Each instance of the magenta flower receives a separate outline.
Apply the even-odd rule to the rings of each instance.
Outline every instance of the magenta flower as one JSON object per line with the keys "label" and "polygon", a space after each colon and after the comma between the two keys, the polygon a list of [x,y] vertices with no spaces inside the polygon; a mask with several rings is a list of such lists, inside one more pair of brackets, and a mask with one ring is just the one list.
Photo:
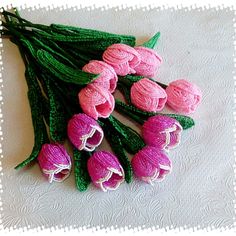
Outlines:
{"label": "magenta flower", "polygon": [[164,89],[156,83],[146,78],[144,78],[134,83],[131,88],[131,102],[138,108],[142,110],[151,112],[155,112],[159,111],[163,109],[167,100],[167,95]]}
{"label": "magenta flower", "polygon": [[67,131],[68,135],[69,138],[72,144],[79,150],[91,151],[95,150],[96,147],[100,145],[103,139],[104,135],[102,128],[99,125],[94,119],[85,114],[80,113],[82,114],[77,114],[72,117],[68,123]]}
{"label": "magenta flower", "polygon": [[136,74],[142,76],[144,76],[150,78],[154,77],[156,75],[157,71],[160,66],[162,62],[162,58],[152,49],[146,47],[140,46],[138,46],[134,48],[140,55],[141,57],[141,61],[139,65],[135,67]]}
{"label": "magenta flower", "polygon": [[58,182],[62,182],[64,180],[70,175],[71,167],[71,159],[69,155],[63,145],[56,143],[54,144],[44,144],[42,147],[37,159],[40,167],[43,173],[50,183],[54,181]]}
{"label": "magenta flower", "polygon": [[197,107],[200,103],[202,99],[202,93],[200,89],[194,84],[189,82],[189,81],[182,79],[172,81],[166,89],[166,92],[168,96],[167,103],[172,109],[176,111],[181,113],[188,114],[195,112],[195,111]]}
{"label": "magenta flower", "polygon": [[105,192],[108,190],[113,190],[117,189],[122,182],[124,182],[124,171],[118,160],[116,156],[113,155],[113,154],[106,151],[97,151],[90,157],[87,163],[88,171],[92,181],[94,185],[101,189]]}
{"label": "magenta flower", "polygon": [[81,89],[78,95],[80,105],[84,113],[85,113],[96,120],[100,117],[103,118],[108,118],[113,111],[114,110],[115,102],[114,98],[110,92],[94,83],[90,84],[88,84],[85,88]]}
{"label": "magenta flower", "polygon": [[147,145],[157,147],[161,149],[167,150],[175,148],[180,142],[182,127],[177,120],[174,119],[170,117],[162,115],[158,115],[148,118],[148,119],[144,124],[142,128],[142,132],[143,138],[145,142]]}
{"label": "magenta flower", "polygon": [[146,146],[137,153],[136,153],[131,162],[134,173],[137,177],[144,181],[149,183],[149,184],[153,185],[153,182],[158,181],[162,181],[168,173],[170,173],[172,166],[171,167],[171,162],[167,155],[164,152],[158,148],[149,146]]}
{"label": "magenta flower", "polygon": [[106,89],[110,92],[112,93],[115,91],[118,79],[118,78],[115,71],[114,71],[113,67],[102,61],[94,60],[92,60],[81,69],[84,71],[90,73],[96,74],[100,74],[98,78],[93,82]]}
{"label": "magenta flower", "polygon": [[125,44],[113,44],[106,49],[103,54],[103,61],[112,66],[117,74],[118,75],[124,76],[128,74],[133,74],[137,72],[133,69],[139,64],[141,59],[139,54],[134,48],[129,46]]}

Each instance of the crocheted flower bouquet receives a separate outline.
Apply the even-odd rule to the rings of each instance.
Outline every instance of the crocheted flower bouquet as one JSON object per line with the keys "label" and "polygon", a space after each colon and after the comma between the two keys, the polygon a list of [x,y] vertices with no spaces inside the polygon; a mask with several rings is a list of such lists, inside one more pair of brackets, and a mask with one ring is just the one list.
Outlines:
{"label": "crocheted flower bouquet", "polygon": [[[4,19],[2,32],[3,37],[7,37],[18,46],[26,68],[25,75],[28,87],[28,97],[32,115],[32,121],[34,129],[35,143],[32,152],[28,158],[14,168],[19,169],[33,162],[37,161],[43,173],[50,183],[54,181],[60,182],[64,180],[70,175],[73,161],[76,186],[81,191],[86,190],[91,182],[96,186],[104,191],[117,189],[122,182],[131,183],[133,174],[143,181],[152,184],[157,181],[162,181],[172,168],[172,164],[167,154],[169,150],[175,148],[180,142],[182,131],[195,125],[193,119],[185,115],[194,112],[201,101],[202,95],[200,90],[197,86],[185,79],[176,80],[167,85],[160,83],[155,77],[162,62],[162,57],[153,49],[157,43],[160,33],[155,34],[150,40],[139,46],[135,46],[135,36],[121,35],[94,30],[55,24],[47,26],[33,23],[20,17],[16,10],[15,14],[3,10]],[[114,109],[121,114],[133,120],[141,130],[140,134],[130,127],[123,123],[112,114]],[[109,143],[113,153],[103,150],[96,150],[105,137]],[[73,159],[68,153],[63,144],[68,139],[73,147]],[[166,104],[179,114],[168,114],[160,113]],[[124,101],[114,98],[114,93],[117,89],[124,95]],[[127,156],[127,152],[133,155],[131,162]]]}

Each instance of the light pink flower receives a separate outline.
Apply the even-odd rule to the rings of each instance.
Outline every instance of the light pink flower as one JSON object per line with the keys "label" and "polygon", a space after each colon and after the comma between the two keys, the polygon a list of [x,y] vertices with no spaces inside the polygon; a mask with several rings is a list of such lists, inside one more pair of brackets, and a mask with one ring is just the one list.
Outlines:
{"label": "light pink flower", "polygon": [[167,150],[175,148],[180,142],[180,139],[182,128],[178,121],[170,117],[162,115],[157,115],[149,118],[148,119],[144,124],[142,128],[142,132],[143,138],[146,144],[150,146],[154,146],[159,148],[162,149]]}
{"label": "light pink flower", "polygon": [[94,60],[92,60],[81,69],[84,71],[90,73],[96,74],[100,74],[98,78],[92,82],[108,90],[112,93],[115,91],[117,84],[118,78],[114,69],[113,68],[113,67],[102,61]]}
{"label": "light pink flower", "polygon": [[136,106],[138,108],[145,111],[154,112],[161,111],[164,107],[167,100],[167,96],[165,90],[155,82],[150,80],[146,78],[144,78],[134,83],[131,88],[131,100],[132,104]]}
{"label": "light pink flower", "polygon": [[105,192],[108,190],[113,190],[117,189],[120,185],[120,184],[124,182],[124,171],[118,160],[116,156],[113,155],[113,154],[106,151],[97,151],[90,157],[87,163],[88,171],[92,181],[94,185],[101,189]]}
{"label": "light pink flower", "polygon": [[180,79],[172,82],[169,85],[166,89],[167,97],[168,95],[167,103],[172,109],[176,111],[181,113],[188,114],[195,112],[196,109],[200,103],[202,99],[202,93],[200,89],[194,84],[184,79]]}
{"label": "light pink flower", "polygon": [[99,125],[94,119],[85,114],[80,113],[82,114],[77,114],[72,117],[68,123],[67,132],[69,138],[72,143],[78,150],[93,151],[96,147],[100,145],[103,139],[104,135],[102,128]]}
{"label": "light pink flower", "polygon": [[131,162],[134,173],[137,177],[146,182],[147,182],[152,185],[156,181],[162,181],[168,173],[170,173],[172,167],[171,162],[167,155],[161,150],[159,148],[148,146],[146,146],[137,153],[136,153]]}
{"label": "light pink flower", "polygon": [[135,69],[134,68],[139,64],[141,59],[139,54],[134,48],[129,46],[125,44],[113,44],[106,49],[103,54],[103,61],[112,66],[117,74],[118,75],[124,76],[128,74],[132,74],[136,73]]}
{"label": "light pink flower", "polygon": [[50,183],[54,181],[58,182],[62,182],[64,180],[70,175],[71,167],[71,159],[63,145],[56,143],[54,144],[43,144],[43,145],[37,159],[43,173]]}
{"label": "light pink flower", "polygon": [[146,47],[140,46],[138,46],[134,48],[140,55],[141,57],[141,61],[139,65],[135,67],[136,74],[142,76],[144,76],[150,78],[154,77],[156,75],[157,71],[160,66],[162,62],[162,58],[157,54],[155,50]]}
{"label": "light pink flower", "polygon": [[81,89],[78,95],[80,105],[84,113],[88,115],[96,120],[100,117],[103,118],[108,118],[113,111],[114,110],[115,102],[114,98],[111,93],[107,90],[101,87],[96,84],[92,83],[93,84],[88,84],[85,88]]}

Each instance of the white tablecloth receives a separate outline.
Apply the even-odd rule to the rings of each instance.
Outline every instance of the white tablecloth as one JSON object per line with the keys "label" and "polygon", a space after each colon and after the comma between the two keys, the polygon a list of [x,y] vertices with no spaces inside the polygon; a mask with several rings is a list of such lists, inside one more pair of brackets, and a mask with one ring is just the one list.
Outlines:
{"label": "white tablecloth", "polygon": [[188,11],[182,10],[163,10],[153,9],[149,11],[137,10],[111,10],[102,11],[98,9],[90,11],[83,9],[75,11],[71,9],[60,11],[55,9],[50,11],[42,9],[32,11],[22,10],[20,15],[32,21],[46,24],[59,23],[97,29],[116,33],[129,34],[137,36],[137,43],[140,43],[158,31],[162,32],[157,50],[164,60],[158,78],[164,83],[183,77],[187,78],[201,88],[203,93],[203,100],[196,113],[192,116],[196,122],[196,126],[190,130],[184,131],[181,145],[169,154],[173,162],[173,170],[164,182],[158,183],[153,187],[136,179],[130,184],[124,184],[116,191],[104,193],[91,185],[87,192],[81,193],[76,189],[73,172],[65,182],[49,184],[43,176],[37,164],[18,171],[14,170],[14,166],[25,159],[30,154],[34,139],[30,111],[26,94],[27,90],[24,74],[24,66],[16,46],[8,40],[3,39],[3,78],[4,82],[3,95],[3,157],[2,161],[3,173],[2,179],[3,191],[2,195],[3,219],[4,228],[13,226],[17,228],[29,225],[32,228],[44,225],[46,227],[61,226],[70,226],[79,227],[83,226],[118,227],[129,226],[133,228],[137,226],[161,228],[172,227],[224,228],[233,226],[234,208],[233,199],[235,198],[233,190],[234,172],[233,166],[234,160],[233,112],[234,106],[233,95],[234,89],[233,72],[233,11],[212,9],[203,11],[195,10]]}

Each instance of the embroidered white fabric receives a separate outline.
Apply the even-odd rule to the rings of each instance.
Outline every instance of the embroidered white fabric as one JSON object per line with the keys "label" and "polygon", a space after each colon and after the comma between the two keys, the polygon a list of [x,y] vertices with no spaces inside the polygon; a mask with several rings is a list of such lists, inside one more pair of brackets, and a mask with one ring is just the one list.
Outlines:
{"label": "embroidered white fabric", "polygon": [[[195,83],[202,89],[203,95],[202,103],[193,116],[196,122],[196,127],[183,132],[180,145],[168,153],[173,163],[172,173],[166,177],[164,181],[151,186],[136,179],[130,184],[123,183],[116,191],[109,191],[105,193],[91,185],[87,192],[79,193],[76,188],[73,171],[70,176],[62,183],[48,183],[42,174],[37,164],[17,171],[13,168],[30,154],[34,139],[30,110],[27,98],[27,88],[24,76],[24,65],[16,46],[8,40],[3,39],[3,72],[4,88],[2,89],[4,102],[3,109],[3,157],[2,161],[3,173],[2,179],[3,191],[1,195],[3,208],[2,219],[4,227],[22,227],[28,225],[33,228],[43,225],[47,227],[60,226],[72,226],[79,227],[83,226],[118,227],[128,226],[132,228],[137,226],[148,227],[179,227],[220,228],[233,227],[235,214],[233,201],[235,197],[233,189],[234,176],[233,129],[233,110],[235,106],[233,101],[234,83],[232,74],[233,68],[233,20],[234,14],[232,10],[225,9],[221,10],[212,9],[208,10],[161,10],[153,9],[148,11],[138,10],[110,10],[102,11],[98,9],[89,11],[85,9],[76,10],[70,9],[60,11],[55,9],[50,11],[41,9],[32,11],[20,10],[21,15],[32,21],[45,24],[58,23],[102,30],[117,33],[136,35],[137,43],[141,43],[159,30],[161,35],[157,49],[158,53],[164,58],[158,77],[163,84],[184,77]],[[103,141],[102,148],[108,145]],[[130,125],[131,121],[125,121]]]}

